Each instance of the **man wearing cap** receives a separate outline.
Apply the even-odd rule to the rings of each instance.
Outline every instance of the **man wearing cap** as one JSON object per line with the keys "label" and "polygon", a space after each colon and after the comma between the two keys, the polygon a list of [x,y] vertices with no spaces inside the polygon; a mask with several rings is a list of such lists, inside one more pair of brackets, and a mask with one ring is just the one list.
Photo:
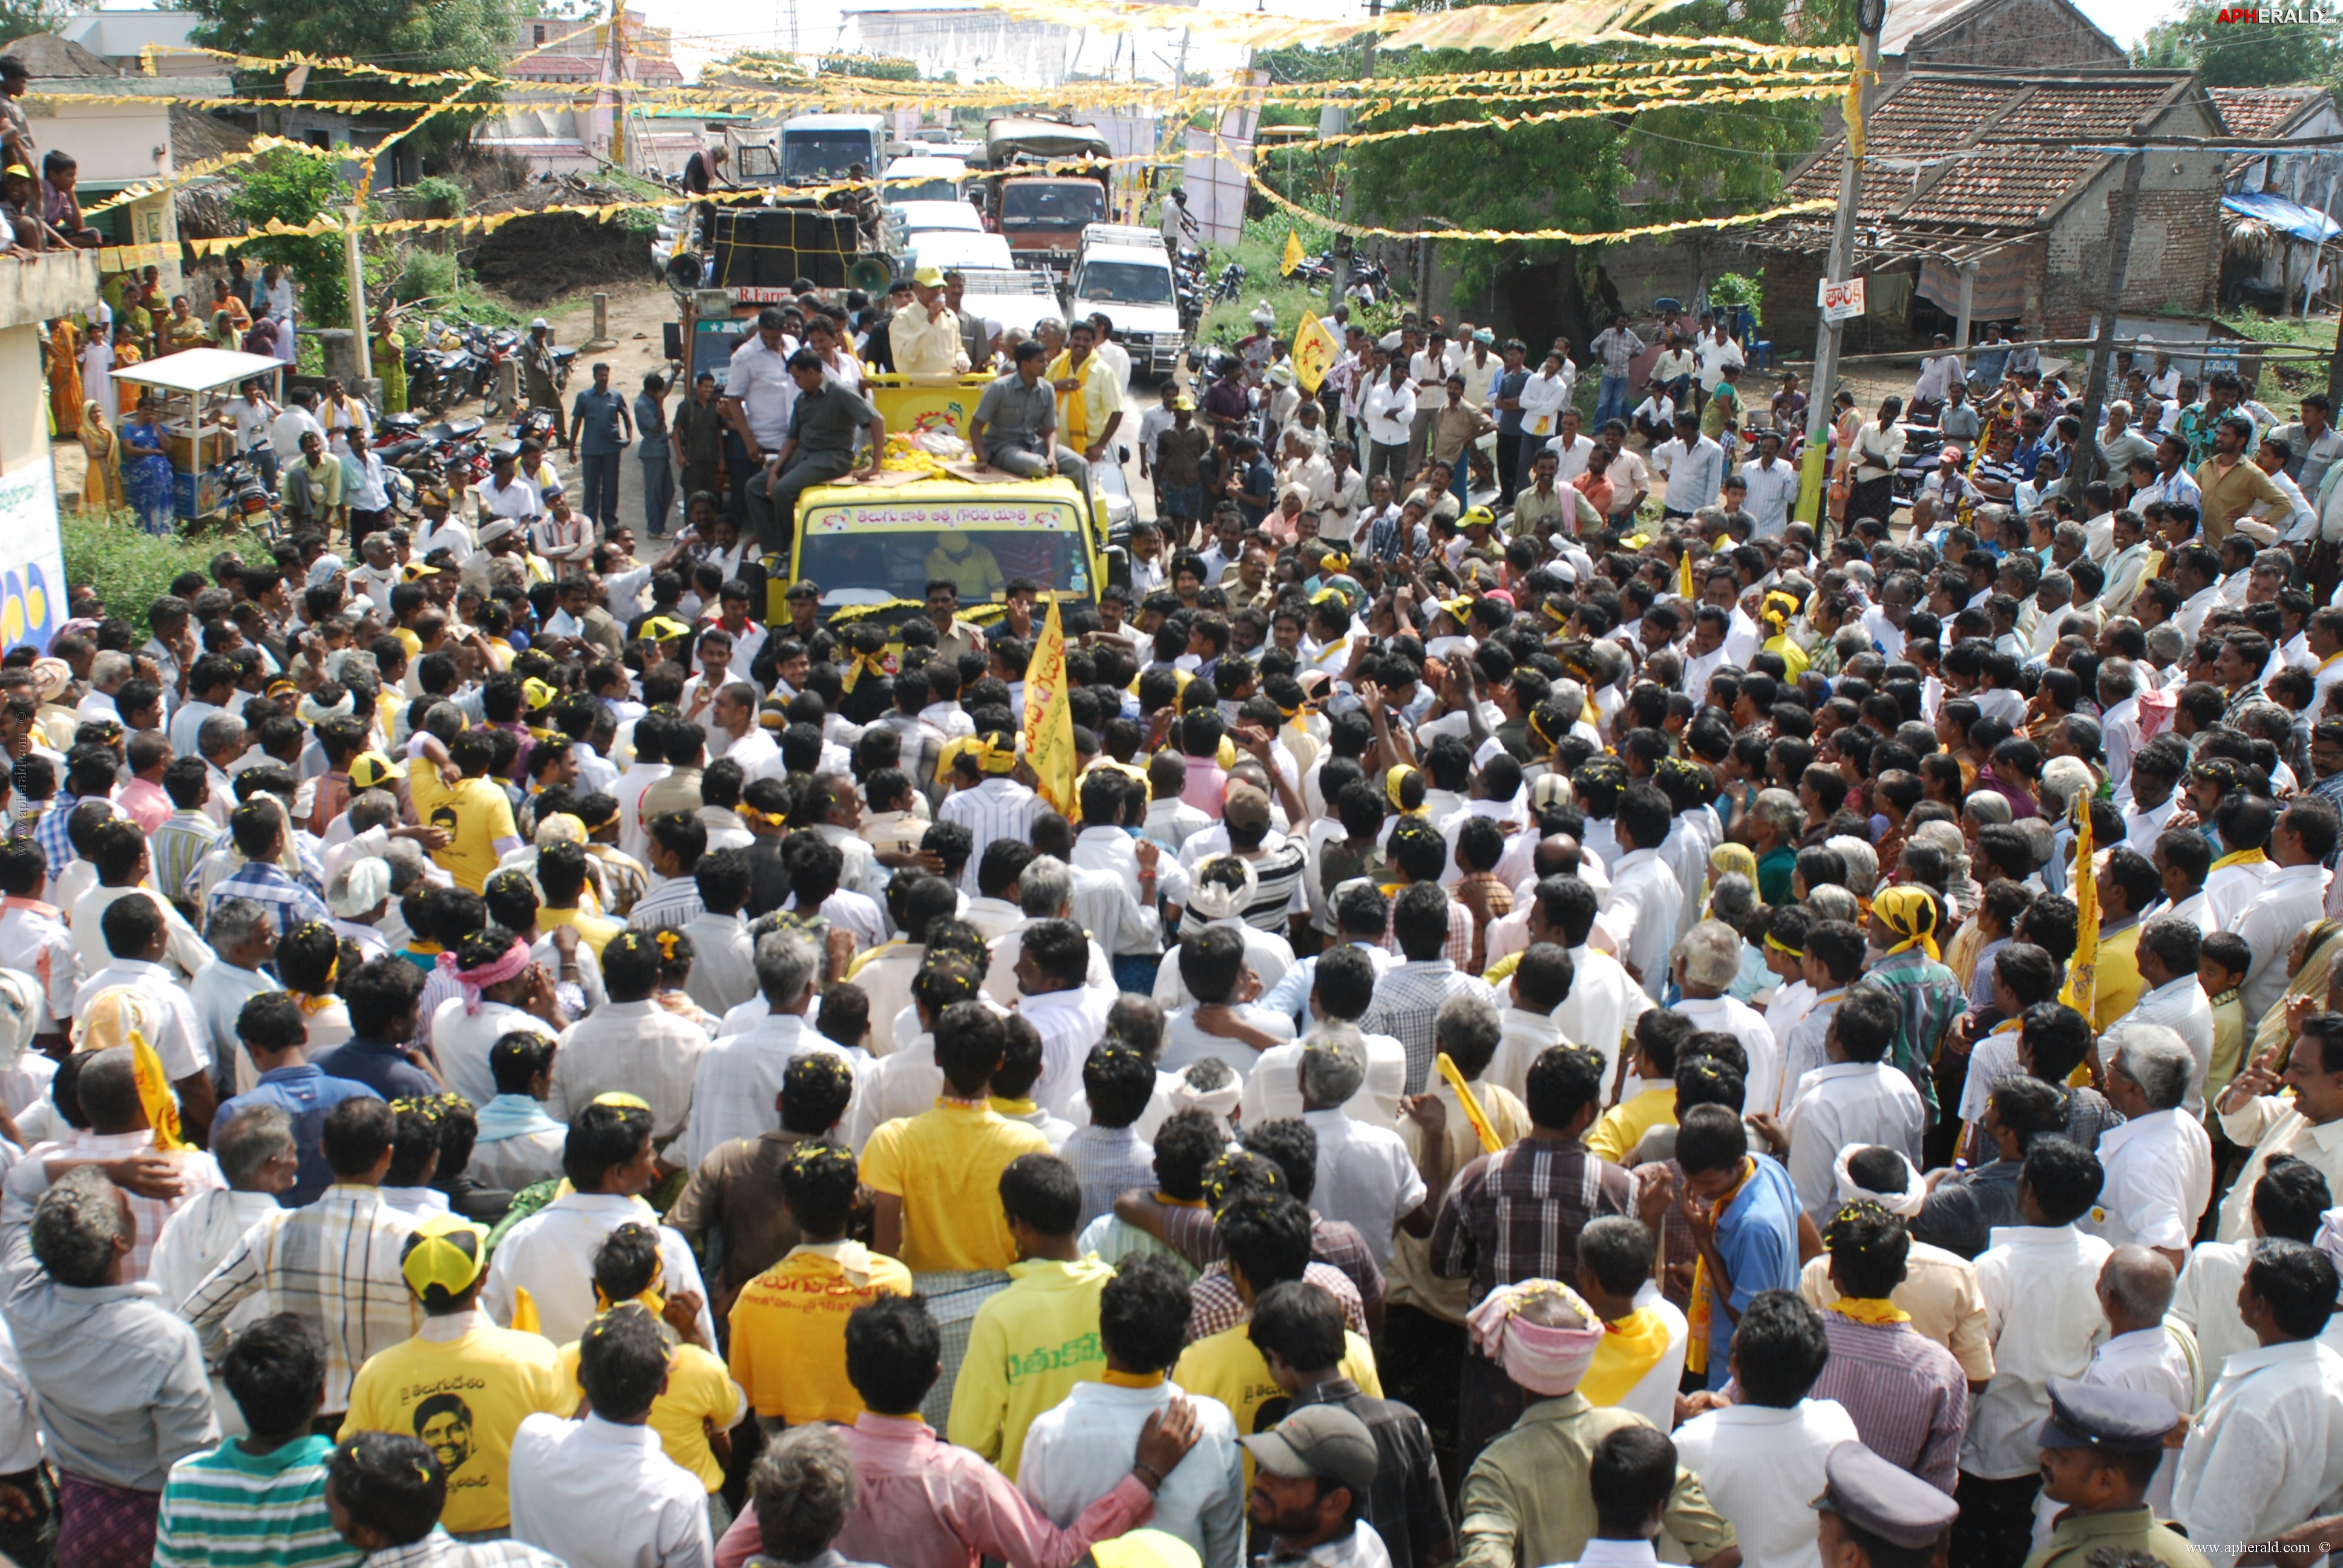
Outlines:
{"label": "man wearing cap", "polygon": [[399,1269],[426,1317],[415,1337],[378,1351],[359,1369],[337,1436],[340,1441],[365,1430],[410,1433],[430,1447],[447,1474],[447,1495],[440,1524],[455,1533],[501,1533],[510,1524],[507,1476],[513,1434],[525,1416],[540,1412],[568,1417],[578,1404],[554,1344],[540,1334],[497,1327],[478,1308],[488,1266],[488,1232],[469,1221],[444,1212],[427,1217],[405,1241]]}
{"label": "man wearing cap", "polygon": [[1936,1561],[1946,1530],[1959,1511],[1950,1497],[1853,1441],[1834,1448],[1825,1462],[1825,1490],[1812,1504],[1818,1513],[1818,1556],[1826,1568],[1926,1568]]}
{"label": "man wearing cap", "polygon": [[2152,1392],[2053,1377],[2046,1385],[2051,1411],[2036,1429],[2045,1500],[2060,1507],[2047,1541],[2029,1554],[2025,1568],[2079,1568],[2102,1549],[2147,1556],[2171,1568],[2204,1568],[2206,1559],[2186,1536],[2157,1521],[2145,1496],[2165,1456],[2165,1437],[2185,1418],[2169,1400]]}
{"label": "man wearing cap", "polygon": [[568,446],[568,439],[556,377],[557,365],[548,321],[540,316],[531,321],[528,335],[519,350],[525,404],[528,408],[549,410],[554,420],[554,438],[557,444]]}
{"label": "man wearing cap", "polygon": [[1391,1555],[1362,1511],[1380,1469],[1380,1456],[1372,1434],[1359,1418],[1337,1405],[1321,1403],[1296,1409],[1269,1432],[1239,1438],[1256,1463],[1246,1517],[1254,1531],[1273,1543],[1267,1561],[1278,1564],[1308,1563],[1321,1568],[1390,1568]]}
{"label": "man wearing cap", "polygon": [[798,498],[808,488],[843,478],[854,469],[857,436],[868,434],[870,456],[867,477],[878,477],[886,443],[885,419],[859,394],[827,375],[822,358],[810,348],[801,348],[788,357],[788,372],[798,390],[783,441],[748,486],[749,511],[762,550],[787,557],[791,549]]}
{"label": "man wearing cap", "polygon": [[943,376],[966,371],[970,362],[962,343],[960,319],[945,300],[943,273],[934,266],[920,266],[910,280],[914,302],[894,313],[888,329],[897,371],[909,375]]}

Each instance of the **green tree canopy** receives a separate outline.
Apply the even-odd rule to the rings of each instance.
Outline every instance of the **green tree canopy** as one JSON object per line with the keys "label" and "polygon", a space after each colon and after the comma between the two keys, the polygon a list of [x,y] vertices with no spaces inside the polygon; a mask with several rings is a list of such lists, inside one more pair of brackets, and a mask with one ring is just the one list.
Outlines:
{"label": "green tree canopy", "polygon": [[2222,26],[2217,19],[2224,7],[2201,0],[2178,17],[2150,28],[2133,52],[2135,65],[2197,71],[2207,85],[2245,87],[2283,85],[2331,80],[2343,64],[2343,45],[2338,45],[2330,22]]}
{"label": "green tree canopy", "polygon": [[[301,52],[378,63],[413,73],[469,68],[501,74],[515,52],[518,19],[536,11],[529,0],[367,0],[362,4],[317,4],[316,0],[187,0],[200,19],[194,40],[203,45],[268,58]],[[368,75],[321,71],[310,75],[303,95],[431,104],[447,95],[437,84],[403,84]],[[472,116],[438,116],[421,134],[427,142],[442,145],[462,134],[500,97],[493,88],[473,87],[462,100],[483,107]],[[244,87],[263,96],[280,95],[286,72],[249,73]]]}
{"label": "green tree canopy", "polygon": [[[1463,123],[1483,127],[1363,144],[1349,150],[1358,221],[1400,230],[1448,226],[1514,230],[1558,227],[1587,232],[1759,208],[1778,198],[1785,170],[1815,142],[1817,106],[1806,102],[1662,110],[1500,127],[1493,121],[1564,107],[1563,99],[1492,103],[1460,100],[1402,106],[1353,123],[1361,132]],[[1567,243],[1439,243],[1442,256],[1462,261],[1467,290],[1493,287],[1513,297],[1515,318],[1526,332],[1563,332],[1583,346],[1590,323],[1581,275],[1593,262]],[[1734,35],[1765,43],[1849,43],[1854,29],[1826,6],[1806,6],[1804,25],[1794,35],[1786,0],[1704,1],[1668,13],[1652,30],[1692,36]],[[1378,78],[1579,66],[1648,55],[1633,45],[1559,48],[1542,45],[1504,51],[1406,51],[1378,54]],[[1259,57],[1280,81],[1349,80],[1359,75],[1359,51],[1349,45],[1338,50],[1282,50]]]}
{"label": "green tree canopy", "polygon": [[[256,230],[275,218],[287,225],[307,225],[327,210],[345,208],[354,196],[333,159],[279,150],[246,166],[230,197],[230,212]],[[302,315],[323,325],[343,326],[347,317],[347,269],[342,241],[333,235],[312,236],[277,236],[256,240],[244,247],[243,255],[264,265],[273,263],[287,267],[303,289]]]}

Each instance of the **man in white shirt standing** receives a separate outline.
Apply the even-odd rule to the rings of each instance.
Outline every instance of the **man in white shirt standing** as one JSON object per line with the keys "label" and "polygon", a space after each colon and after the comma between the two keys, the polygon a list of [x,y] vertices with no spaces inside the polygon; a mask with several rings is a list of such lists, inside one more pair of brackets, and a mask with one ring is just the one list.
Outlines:
{"label": "man in white shirt standing", "polygon": [[1927,1121],[1926,1106],[1908,1076],[1884,1061],[1900,1024],[1900,1010],[1892,995],[1877,986],[1858,986],[1848,990],[1825,1026],[1825,1063],[1784,1092],[1788,1104],[1782,1119],[1786,1132],[1789,1171],[1805,1211],[1821,1227],[1838,1203],[1835,1162],[1841,1149],[1882,1146],[1896,1150],[1916,1165],[1920,1159],[1920,1141]]}
{"label": "man in white shirt standing", "polygon": [[1756,536],[1763,538],[1778,538],[1786,531],[1789,504],[1795,496],[1799,481],[1795,468],[1781,457],[1782,442],[1779,434],[1767,432],[1757,437],[1757,457],[1741,465],[1740,471],[1745,487],[1747,509],[1757,520]]}
{"label": "man in white shirt standing", "polygon": [[2213,1171],[2211,1143],[2200,1120],[2182,1104],[2199,1069],[2195,1054],[2174,1030],[2141,1022],[2108,1031],[2117,1041],[2106,1078],[2107,1098],[2127,1120],[2104,1131],[2097,1148],[2106,1175],[2093,1230],[2114,1246],[2137,1245],[2155,1251],[2178,1271],[2211,1197]]}
{"label": "man in white shirt standing", "polygon": [[2321,799],[2302,796],[2285,809],[2269,839],[2268,852],[2277,868],[2237,916],[2232,928],[2252,949],[2253,961],[2239,997],[2247,1018],[2258,1020],[2287,988],[2287,959],[2295,938],[2323,915],[2328,874],[2323,864],[2338,847],[2338,825],[2335,809]]}
{"label": "man in white shirt standing", "polygon": [[1716,505],[1721,492],[1725,457],[1722,447],[1714,440],[1700,434],[1698,415],[1680,409],[1674,417],[1674,438],[1652,448],[1652,467],[1665,478],[1662,514],[1665,519],[1689,518],[1701,508]]}
{"label": "man in white shirt standing", "polygon": [[1638,783],[1620,794],[1613,827],[1622,852],[1611,867],[1612,885],[1598,911],[1591,941],[1614,954],[1654,1003],[1664,995],[1668,979],[1668,959],[1684,890],[1656,852],[1665,838],[1673,813],[1666,797],[1654,786]]}
{"label": "man in white shirt standing", "polygon": [[[1673,962],[1682,998],[1674,1009],[1692,1021],[1694,1029],[1731,1034],[1741,1043],[1748,1062],[1747,1081],[1753,1091],[1745,1108],[1752,1113],[1775,1116],[1780,1108],[1769,1097],[1761,1101],[1755,1092],[1758,1085],[1773,1086],[1781,1080],[1779,1047],[1762,1015],[1727,992],[1738,973],[1743,940],[1737,931],[1719,920],[1700,920],[1674,949]],[[1647,913],[1639,917],[1639,923],[1651,918]]]}
{"label": "man in white shirt standing", "polygon": [[1428,1190],[1406,1143],[1396,1131],[1355,1120],[1344,1106],[1366,1083],[1367,1063],[1364,1044],[1353,1025],[1331,1020],[1322,1023],[1303,1043],[1299,1075],[1303,1104],[1302,1121],[1315,1136],[1317,1146],[1316,1210],[1328,1221],[1349,1221],[1357,1228],[1380,1268],[1390,1268],[1392,1234],[1401,1221],[1420,1219],[1428,1233],[1431,1214],[1423,1211]]}
{"label": "man in white shirt standing", "polygon": [[1975,1261],[1994,1352],[1994,1375],[1974,1402],[1964,1441],[1957,1493],[1961,1512],[1954,1553],[1976,1553],[1975,1562],[2023,1558],[2031,1538],[2041,1472],[2034,1432],[2049,1412],[2047,1380],[2080,1377],[2108,1330],[2096,1293],[2096,1280],[2112,1248],[2077,1228],[2098,1199],[2103,1177],[2097,1157],[2060,1136],[2045,1135],[2026,1151],[2017,1187],[2022,1224],[1991,1231],[1992,1244]]}
{"label": "man in white shirt standing", "polygon": [[1740,1395],[1735,1402],[1694,1416],[1674,1433],[1680,1463],[1696,1476],[1714,1508],[1732,1522],[1746,1561],[1776,1568],[1824,1568],[1816,1539],[1821,1517],[1811,1500],[1824,1491],[1828,1456],[1841,1443],[1861,1442],[1853,1419],[1837,1402],[1806,1397],[1829,1357],[1829,1344],[1821,1313],[1789,1292],[1768,1292],[1753,1300],[1735,1328],[1730,1362]]}
{"label": "man in white shirt standing", "polygon": [[[702,1568],[714,1561],[706,1490],[699,1479],[669,1458],[649,1421],[652,1404],[667,1389],[669,1347],[659,1320],[641,1303],[628,1301],[597,1320],[578,1343],[577,1377],[590,1409],[578,1421],[538,1412],[524,1419],[512,1438],[509,1474],[512,1537],[574,1563],[622,1563],[643,1568]],[[669,1289],[682,1285],[670,1273]]]}
{"label": "man in white shirt standing", "polygon": [[2230,1354],[2182,1451],[2173,1494],[2173,1513],[2208,1561],[2224,1568],[2237,1560],[2243,1543],[2268,1539],[2332,1508],[2330,1500],[2343,1485],[2343,1361],[2319,1341],[2336,1308],[2337,1270],[2323,1251],[2298,1241],[2265,1237],[2253,1242],[2238,1297],[2238,1309],[2258,1348]]}

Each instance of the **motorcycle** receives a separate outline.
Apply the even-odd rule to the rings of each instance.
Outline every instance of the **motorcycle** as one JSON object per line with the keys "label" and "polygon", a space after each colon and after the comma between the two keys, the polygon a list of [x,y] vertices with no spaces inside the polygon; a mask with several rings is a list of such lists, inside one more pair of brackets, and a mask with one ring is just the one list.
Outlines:
{"label": "motorcycle", "polygon": [[287,542],[290,537],[277,500],[265,480],[258,461],[248,452],[234,457],[222,469],[221,485],[230,498],[227,514],[233,524],[246,530],[259,530],[272,545]]}
{"label": "motorcycle", "polygon": [[1246,270],[1242,264],[1231,260],[1222,269],[1212,288],[1212,298],[1215,304],[1237,300],[1242,294],[1247,275]]}

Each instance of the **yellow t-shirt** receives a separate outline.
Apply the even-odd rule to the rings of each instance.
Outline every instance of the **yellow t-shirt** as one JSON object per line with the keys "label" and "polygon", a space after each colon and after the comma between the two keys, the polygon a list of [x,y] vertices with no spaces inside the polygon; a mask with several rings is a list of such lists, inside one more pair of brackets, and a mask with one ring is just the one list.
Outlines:
{"label": "yellow t-shirt", "polygon": [[1092,1256],[1076,1261],[1027,1261],[1011,1265],[1012,1285],[987,1300],[978,1312],[953,1392],[947,1435],[951,1442],[972,1450],[1015,1481],[1027,1430],[1035,1418],[1060,1403],[1077,1382],[1099,1381],[1107,1369],[1099,1328],[1101,1292],[1115,1270]]}
{"label": "yellow t-shirt", "polygon": [[1654,1127],[1673,1124],[1675,1121],[1675,1089],[1673,1082],[1651,1087],[1604,1112],[1584,1141],[1588,1151],[1615,1164],[1638,1145],[1645,1133]]}
{"label": "yellow t-shirt", "polygon": [[[1188,1394],[1215,1398],[1231,1411],[1240,1437],[1267,1432],[1289,1412],[1290,1399],[1273,1380],[1260,1351],[1250,1342],[1247,1323],[1241,1323],[1188,1345],[1172,1372],[1171,1380]],[[1366,1339],[1345,1330],[1346,1352],[1339,1367],[1367,1395],[1381,1398],[1382,1391],[1372,1350]]]}
{"label": "yellow t-shirt", "polygon": [[526,1416],[541,1412],[566,1417],[575,1412],[579,1398],[553,1346],[539,1335],[491,1326],[485,1319],[460,1338],[440,1342],[414,1337],[379,1352],[362,1365],[353,1383],[348,1412],[337,1437],[372,1429],[414,1435],[431,1447],[447,1472],[447,1492],[441,1522],[450,1532],[466,1533],[506,1528],[510,1523],[507,1479],[512,1435]]}
{"label": "yellow t-shirt", "polygon": [[[743,1396],[720,1359],[698,1346],[679,1343],[671,1347],[667,1390],[653,1402],[647,1423],[659,1434],[667,1458],[696,1476],[711,1493],[722,1485],[723,1470],[713,1451],[707,1423],[713,1421],[718,1431],[730,1431],[744,1412]],[[559,1364],[574,1400],[584,1396],[576,1378],[580,1347],[573,1342],[558,1351]]]}
{"label": "yellow t-shirt", "polygon": [[486,777],[459,780],[450,789],[429,759],[417,759],[409,774],[410,790],[419,822],[449,829],[450,843],[432,852],[434,859],[467,890],[478,893],[497,869],[500,858],[494,846],[498,839],[518,839],[518,833],[508,799],[501,788]]}
{"label": "yellow t-shirt", "polygon": [[410,660],[420,656],[422,649],[422,643],[418,635],[404,626],[391,628],[390,634],[399,641],[405,648]]}
{"label": "yellow t-shirt", "polygon": [[[791,1427],[821,1421],[850,1425],[865,1407],[845,1373],[845,1321],[853,1311],[883,1293],[908,1296],[914,1292],[910,1271],[897,1261],[851,1241],[799,1246],[744,1286],[730,1312],[729,1370],[761,1417],[783,1419]],[[848,1276],[850,1268],[862,1282]]]}
{"label": "yellow t-shirt", "polygon": [[568,925],[577,929],[580,941],[598,960],[608,942],[626,929],[623,923],[585,912],[578,908],[558,909],[540,908],[537,920],[540,930],[548,933],[555,927]]}
{"label": "yellow t-shirt", "polygon": [[943,1101],[928,1112],[883,1123],[873,1134],[863,1153],[860,1178],[874,1191],[899,1196],[903,1201],[902,1261],[914,1272],[1006,1270],[1017,1259],[998,1193],[999,1177],[1008,1163],[1025,1153],[1051,1153],[1047,1139],[1038,1128],[1004,1119],[990,1108]]}

